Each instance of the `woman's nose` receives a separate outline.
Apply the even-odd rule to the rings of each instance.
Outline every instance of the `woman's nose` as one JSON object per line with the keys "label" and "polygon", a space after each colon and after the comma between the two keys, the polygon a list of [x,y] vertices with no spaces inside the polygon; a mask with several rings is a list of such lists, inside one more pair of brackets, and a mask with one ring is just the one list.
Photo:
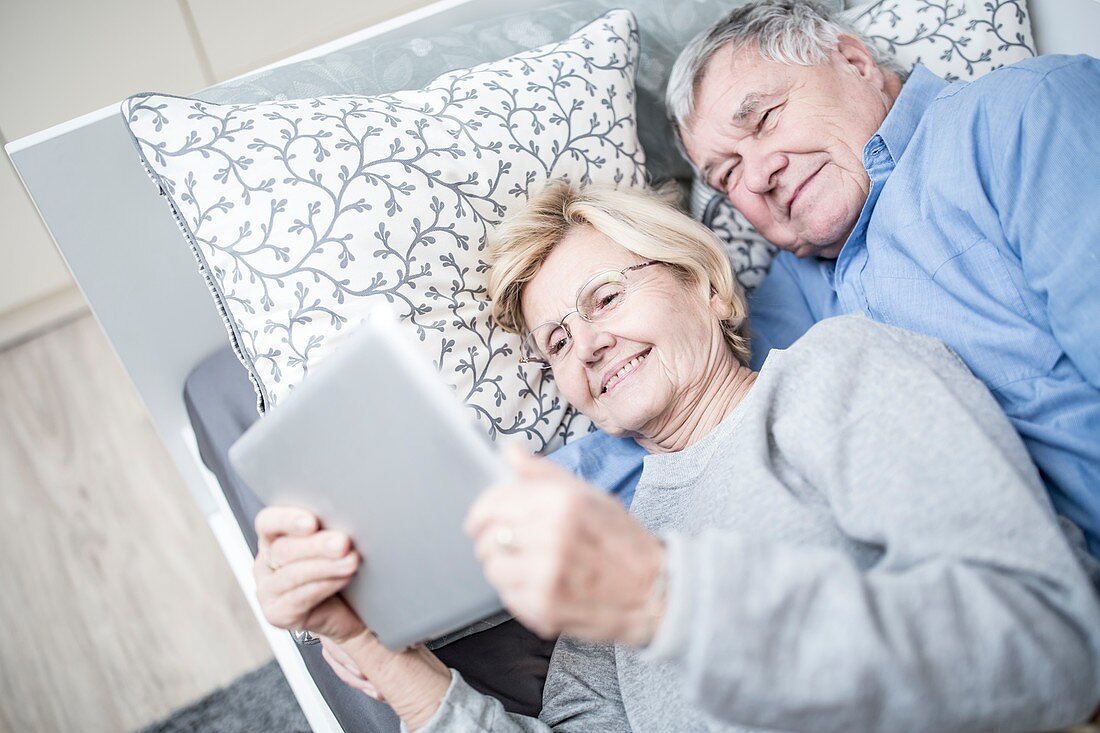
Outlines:
{"label": "woman's nose", "polygon": [[615,341],[614,337],[603,322],[590,322],[579,320],[572,328],[573,347],[576,357],[583,363],[587,365],[598,361],[603,351],[614,345]]}

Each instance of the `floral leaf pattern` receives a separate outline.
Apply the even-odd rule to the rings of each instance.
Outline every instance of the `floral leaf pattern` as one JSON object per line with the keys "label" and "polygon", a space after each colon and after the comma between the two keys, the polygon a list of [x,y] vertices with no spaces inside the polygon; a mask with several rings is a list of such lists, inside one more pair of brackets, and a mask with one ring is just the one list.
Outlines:
{"label": "floral leaf pattern", "polygon": [[714,232],[729,258],[734,275],[746,293],[751,293],[765,277],[776,252],[775,246],[766,241],[732,205],[726,197],[703,183],[698,179],[694,179],[691,192],[691,214]]}
{"label": "floral leaf pattern", "polygon": [[[849,20],[873,42],[894,54],[904,68],[909,69],[919,63],[949,81],[970,80],[996,68],[1036,55],[1026,0],[875,0],[846,10]],[[692,214],[714,231],[725,247],[738,280],[750,292],[764,279],[775,250],[723,196],[696,178],[692,188]]]}
{"label": "floral leaf pattern", "polygon": [[[679,51],[697,33],[744,0],[565,0],[534,7],[520,6],[510,13],[494,13],[460,25],[447,28],[411,26],[404,30],[421,34],[372,37],[334,51],[225,82],[194,95],[202,100],[221,104],[293,99],[349,94],[363,96],[421,87],[443,74],[457,68],[467,68],[506,57],[566,37],[591,22],[594,17],[620,7],[632,11],[638,20],[642,50],[636,74],[637,109],[640,140],[646,152],[646,168],[651,180],[689,179],[693,172],[674,144],[663,101],[668,75]],[[842,0],[822,0],[828,7],[843,8]]]}
{"label": "floral leaf pattern", "polygon": [[948,81],[971,80],[997,68],[1036,55],[1031,29],[1026,0],[875,0],[848,10],[850,21],[875,44],[894,54],[906,69],[920,63]]}
{"label": "floral leaf pattern", "polygon": [[570,410],[545,373],[517,366],[518,340],[487,318],[485,234],[544,180],[552,177],[640,186],[645,180],[644,156],[636,135],[634,78],[638,54],[638,29],[631,13],[614,10],[565,40],[496,62],[443,75],[423,89],[371,97],[350,96],[226,105],[159,95],[139,95],[124,102],[122,112],[150,174],[165,195],[199,262],[239,354],[256,384],[262,411],[277,405],[379,303],[396,310],[488,436],[544,452],[590,429],[590,421]]}

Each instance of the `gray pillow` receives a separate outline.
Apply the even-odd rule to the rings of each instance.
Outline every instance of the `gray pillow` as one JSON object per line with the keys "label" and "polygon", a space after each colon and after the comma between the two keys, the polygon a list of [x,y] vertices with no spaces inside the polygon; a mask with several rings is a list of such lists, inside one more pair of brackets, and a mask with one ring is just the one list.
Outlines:
{"label": "gray pillow", "polygon": [[[259,73],[196,93],[198,99],[221,104],[309,98],[341,94],[370,95],[420,87],[446,72],[491,61],[564,38],[612,8],[630,9],[638,19],[642,53],[637,74],[637,108],[639,137],[647,157],[647,168],[652,182],[675,178],[690,180],[693,171],[675,147],[663,104],[665,87],[675,57],[691,37],[744,0],[575,0],[528,11],[479,20],[439,33],[392,40],[369,39],[335,52]],[[826,0],[838,8],[842,0]]]}

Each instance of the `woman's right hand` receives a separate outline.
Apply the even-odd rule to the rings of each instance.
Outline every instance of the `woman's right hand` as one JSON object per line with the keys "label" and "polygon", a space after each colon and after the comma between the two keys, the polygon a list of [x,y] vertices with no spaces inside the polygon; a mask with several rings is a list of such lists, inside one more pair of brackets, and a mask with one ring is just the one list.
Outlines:
{"label": "woman's right hand", "polygon": [[307,511],[289,507],[267,507],[258,514],[256,520],[259,548],[254,567],[259,603],[267,620],[278,628],[305,629],[322,637],[326,659],[344,682],[390,704],[408,728],[415,731],[433,717],[451,682],[451,673],[423,644],[396,653],[381,644],[337,593],[345,587],[358,567],[360,559],[347,536],[337,532],[321,530],[318,518]]}
{"label": "woman's right hand", "polygon": [[322,529],[316,516],[300,508],[274,506],[265,508],[257,515],[255,525],[260,544],[254,565],[258,601],[265,617],[274,626],[285,629],[306,630],[340,643],[366,631],[363,623],[337,593],[345,587],[360,565],[360,558],[346,534]]}

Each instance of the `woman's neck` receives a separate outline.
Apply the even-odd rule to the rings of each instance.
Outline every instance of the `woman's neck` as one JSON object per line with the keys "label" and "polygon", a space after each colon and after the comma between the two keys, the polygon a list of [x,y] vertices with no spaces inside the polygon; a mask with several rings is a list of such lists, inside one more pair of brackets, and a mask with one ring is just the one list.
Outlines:
{"label": "woman's neck", "polygon": [[697,387],[690,387],[684,391],[682,398],[671,416],[666,418],[647,436],[636,437],[636,441],[650,453],[662,453],[680,451],[697,442],[719,425],[741,402],[747,394],[755,381],[757,373],[739,363],[729,352],[716,358],[712,368],[708,370],[706,378],[700,380]]}

